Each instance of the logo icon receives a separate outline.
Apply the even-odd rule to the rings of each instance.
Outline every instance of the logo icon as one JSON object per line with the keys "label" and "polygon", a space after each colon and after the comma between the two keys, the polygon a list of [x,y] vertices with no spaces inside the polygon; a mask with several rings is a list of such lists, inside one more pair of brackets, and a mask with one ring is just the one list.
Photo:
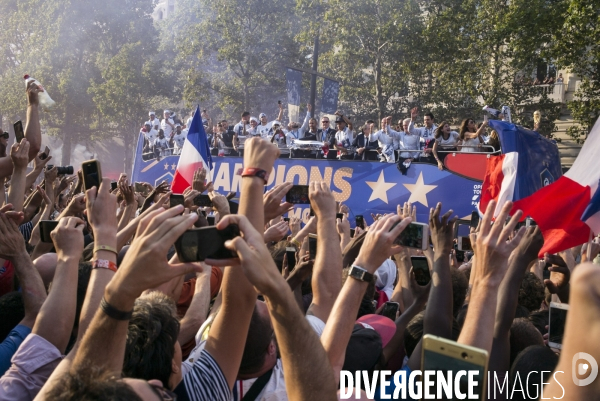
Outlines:
{"label": "logo icon", "polygon": [[[598,364],[596,360],[592,356],[588,354],[583,352],[579,352],[574,355],[572,361],[572,373],[574,384],[578,386],[586,386],[590,384],[597,378],[598,374]],[[581,376],[585,375],[588,371],[590,372],[588,377],[584,379],[579,379],[577,375]],[[585,363],[581,361],[584,359]]]}

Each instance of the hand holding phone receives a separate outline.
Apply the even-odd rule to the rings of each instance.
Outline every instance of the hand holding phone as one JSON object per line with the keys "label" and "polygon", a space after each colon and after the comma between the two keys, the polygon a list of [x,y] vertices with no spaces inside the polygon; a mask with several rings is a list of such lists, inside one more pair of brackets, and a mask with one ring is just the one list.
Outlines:
{"label": "hand holding phone", "polygon": [[24,137],[24,133],[23,126],[21,120],[19,120],[13,124],[13,126],[15,134],[15,139],[17,143],[20,143],[21,141]]}
{"label": "hand holding phone", "polygon": [[40,236],[40,241],[44,243],[53,243],[50,233],[57,227],[59,222],[58,221],[50,220],[42,220],[39,222]]}
{"label": "hand holding phone", "polygon": [[310,204],[309,193],[309,185],[293,185],[291,189],[287,192],[286,197],[286,202],[294,204]]}
{"label": "hand holding phone", "polygon": [[381,313],[383,317],[384,316],[394,321],[396,320],[397,313],[399,309],[399,303],[397,302],[389,301],[385,303]]}
{"label": "hand holding phone", "polygon": [[429,265],[426,256],[411,256],[411,264],[415,275],[415,279],[420,286],[426,286],[431,280],[431,274],[429,269]]}
{"label": "hand holding phone", "polygon": [[183,235],[176,240],[175,246],[178,257],[181,262],[190,262],[203,261],[206,259],[225,259],[236,258],[237,254],[224,246],[225,242],[234,238],[240,235],[239,227],[235,224],[231,224],[221,231],[214,227],[210,226],[186,231]]}
{"label": "hand holding phone", "polygon": [[99,188],[102,181],[102,175],[100,161],[93,159],[94,160],[89,160],[82,163],[83,183],[85,192],[93,187]]}

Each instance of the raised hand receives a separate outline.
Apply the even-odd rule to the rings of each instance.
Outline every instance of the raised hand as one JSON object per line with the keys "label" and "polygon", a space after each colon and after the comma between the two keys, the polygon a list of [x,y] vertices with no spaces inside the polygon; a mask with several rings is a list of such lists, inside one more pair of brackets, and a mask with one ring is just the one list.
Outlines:
{"label": "raised hand", "polygon": [[52,156],[47,155],[46,159],[41,159],[40,156],[44,153],[40,152],[34,159],[34,170],[39,171],[41,172],[47,164],[52,158]]}
{"label": "raised hand", "polygon": [[383,263],[386,259],[400,251],[402,247],[393,244],[398,236],[411,222],[410,218],[403,219],[396,215],[385,215],[370,227],[365,237],[363,245],[357,258],[355,264],[365,269],[370,273],[374,273]]}
{"label": "raised hand", "polygon": [[263,200],[264,208],[265,222],[273,219],[284,214],[292,208],[293,204],[286,202],[281,202],[289,190],[293,187],[293,183],[286,182],[275,186],[264,194]]}
{"label": "raised hand", "polygon": [[209,195],[213,204],[213,208],[218,212],[220,217],[222,217],[230,213],[229,203],[226,197],[213,191],[210,191]]}
{"label": "raised hand", "polygon": [[433,245],[436,255],[449,255],[453,247],[454,229],[454,225],[458,217],[450,218],[453,212],[451,209],[440,218],[442,204],[438,203],[435,209],[432,208],[430,212],[429,223]]}
{"label": "raised hand", "polygon": [[38,85],[33,81],[30,81],[28,85],[27,86],[27,93],[28,105],[38,105],[39,103],[39,98],[38,94],[42,91]]}
{"label": "raised hand", "polygon": [[189,188],[188,188],[183,192],[184,198],[184,205],[186,209],[193,210],[197,209],[197,206],[194,205],[194,199],[201,193],[197,190]]}
{"label": "raised hand", "polygon": [[196,214],[179,215],[185,210],[181,204],[167,210],[155,210],[150,212],[141,220],[137,230],[136,237],[133,241],[121,265],[118,272],[108,286],[107,291],[111,299],[107,299],[110,304],[118,308],[121,301],[127,305],[141,295],[143,291],[153,288],[178,276],[190,273],[202,271],[201,263],[169,264],[165,257],[169,249],[186,230],[192,227],[197,218]]}
{"label": "raised hand", "polygon": [[57,253],[58,259],[63,259],[72,258],[78,261],[84,248],[84,239],[83,230],[85,226],[85,222],[77,217],[66,217],[59,220],[58,226],[50,233]]}
{"label": "raised hand", "polygon": [[288,234],[289,228],[288,223],[284,221],[280,221],[267,229],[264,233],[264,242],[267,243],[274,241],[277,242],[284,238]]}
{"label": "raised hand", "polygon": [[0,236],[2,239],[0,242],[0,257],[12,261],[20,255],[27,254],[25,243],[23,236],[20,232],[17,224],[13,219],[8,217],[4,212],[0,212]]}
{"label": "raised hand", "polygon": [[569,284],[571,272],[566,263],[560,256],[546,253],[544,256],[544,261],[552,265],[548,269],[550,272],[550,279],[545,279],[544,283],[551,294],[557,294],[563,303],[568,303],[569,291]]}
{"label": "raised hand", "polygon": [[[103,178],[99,188],[93,187],[86,191],[85,197],[87,201],[85,205],[87,212],[87,217],[89,222],[94,229],[94,232],[106,230],[108,232],[116,234],[117,224],[116,212],[117,210],[117,196],[110,193],[111,186],[109,178]],[[84,201],[82,196],[80,196],[80,202]]]}
{"label": "raised hand", "polygon": [[15,142],[12,146],[10,152],[10,156],[12,161],[15,168],[24,169],[26,168],[29,162],[29,155],[28,157],[30,145],[28,141],[24,138],[20,143]]}
{"label": "raised hand", "polygon": [[333,195],[325,182],[311,182],[309,186],[309,198],[313,209],[317,218],[325,218],[330,217],[334,218],[336,213],[336,204]]}
{"label": "raised hand", "polygon": [[199,194],[203,193],[206,189],[206,177],[207,171],[203,168],[199,168],[195,170],[193,178],[192,187],[193,190],[198,191],[198,195]]}
{"label": "raised hand", "polygon": [[348,219],[348,215],[344,214],[342,219],[337,218],[336,221],[336,227],[338,232],[341,236],[344,235],[350,237],[351,230],[350,223]]}
{"label": "raised hand", "polygon": [[133,186],[129,186],[126,178],[123,180],[118,182],[118,188],[120,192],[123,196],[125,200],[127,205],[133,205],[137,203]]}

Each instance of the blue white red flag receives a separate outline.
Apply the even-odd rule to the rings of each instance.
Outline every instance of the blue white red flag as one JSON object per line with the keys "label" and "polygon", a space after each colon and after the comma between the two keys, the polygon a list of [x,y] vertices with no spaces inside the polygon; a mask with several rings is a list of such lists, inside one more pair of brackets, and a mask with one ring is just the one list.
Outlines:
{"label": "blue white red flag", "polygon": [[199,105],[198,105],[190,126],[187,137],[184,143],[173,179],[171,189],[173,193],[183,193],[187,188],[192,186],[194,172],[199,168],[205,168],[210,175],[212,168],[212,160],[207,136],[201,118]]}
{"label": "blue white red flag", "polygon": [[[543,233],[545,242],[540,254],[558,252],[579,245],[588,241],[591,227],[594,232],[598,233],[600,229],[600,219],[596,219],[598,198],[594,196],[600,179],[600,170],[597,162],[600,158],[600,120],[593,128],[573,165],[567,173],[548,186],[544,186],[529,196],[516,198],[513,211],[522,210],[525,216],[530,216],[535,220]],[[589,227],[584,220],[588,221]]]}

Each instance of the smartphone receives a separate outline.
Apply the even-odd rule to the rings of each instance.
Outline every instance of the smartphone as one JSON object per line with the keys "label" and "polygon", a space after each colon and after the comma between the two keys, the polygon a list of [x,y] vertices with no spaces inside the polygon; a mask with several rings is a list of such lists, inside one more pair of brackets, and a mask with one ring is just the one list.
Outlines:
{"label": "smartphone", "polygon": [[135,192],[142,193],[144,193],[146,191],[146,187],[140,183],[136,182],[134,185]]}
{"label": "smartphone", "polygon": [[360,227],[360,228],[364,229],[364,219],[362,215],[356,215],[355,219],[356,227]]}
{"label": "smartphone", "polygon": [[527,217],[525,221],[526,225],[526,227],[535,226],[537,226],[537,224],[531,217]]}
{"label": "smartphone", "polygon": [[338,219],[342,220],[344,216],[344,214],[342,213],[336,213],[336,219]]}
{"label": "smartphone", "polygon": [[421,286],[427,285],[431,280],[431,274],[429,269],[429,265],[426,256],[411,256],[411,262],[417,283]]}
{"label": "smartphone", "polygon": [[397,302],[389,301],[385,303],[381,314],[386,317],[394,321],[396,320],[397,313],[399,309],[399,303]]}
{"label": "smartphone", "polygon": [[458,250],[461,251],[472,251],[473,249],[471,243],[470,237],[466,236],[459,236],[457,240]]}
{"label": "smartphone", "polygon": [[23,126],[21,120],[19,120],[13,124],[13,126],[15,134],[15,139],[17,143],[20,143],[21,141],[24,137],[24,133]]}
{"label": "smartphone", "polygon": [[289,217],[285,217],[282,219],[286,222],[289,222],[290,220],[290,218]]}
{"label": "smartphone", "polygon": [[294,204],[310,204],[309,195],[309,185],[293,185],[286,195],[286,202]]}
{"label": "smartphone", "polygon": [[224,246],[225,242],[234,238],[240,235],[239,226],[232,224],[220,231],[215,227],[205,227],[198,229],[188,230],[181,235],[175,242],[175,246],[178,257],[181,262],[189,262],[202,261],[208,258],[213,259],[221,259],[236,258],[237,254]]}
{"label": "smartphone", "polygon": [[286,254],[287,258],[288,270],[290,272],[295,268],[296,262],[296,248],[292,247],[286,247]]}
{"label": "smartphone", "polygon": [[[426,334],[422,340],[422,349],[421,368],[423,372],[428,371],[441,371],[448,375],[448,371],[453,373],[451,377],[454,379],[459,371],[476,371],[475,376],[472,376],[476,382],[473,391],[479,400],[484,400],[486,397],[486,388],[487,370],[489,357],[487,351],[482,349],[457,343],[457,342],[444,338]],[[460,376],[460,391],[464,394],[469,394],[469,375],[465,375]],[[430,389],[430,394],[437,394],[438,390],[434,384],[434,388]],[[445,393],[448,399],[454,399],[454,394]],[[442,396],[445,392],[446,388],[441,388]],[[454,393],[458,393],[455,389]]]}
{"label": "smartphone", "polygon": [[48,243],[53,243],[50,233],[57,227],[58,223],[58,221],[50,220],[41,220],[39,223],[40,234],[41,242]]}
{"label": "smartphone", "polygon": [[212,202],[209,196],[210,195],[204,195],[200,194],[194,198],[194,205],[201,207],[207,207],[212,206]]}
{"label": "smartphone", "polygon": [[401,246],[415,248],[424,250],[427,249],[428,244],[429,232],[429,225],[422,223],[410,223],[400,234],[396,239],[394,243]]}
{"label": "smartphone", "polygon": [[39,156],[41,160],[44,160],[49,156],[50,150],[48,146],[45,146],[45,149],[43,153]]}
{"label": "smartphone", "polygon": [[476,211],[471,212],[470,228],[476,229],[479,224],[480,217],[478,212]]}
{"label": "smartphone", "polygon": [[169,202],[170,208],[171,208],[178,205],[184,205],[184,200],[185,202],[184,195],[182,194],[171,194],[170,197]]}
{"label": "smartphone", "polygon": [[117,187],[118,183],[114,181],[112,181],[111,184],[111,192],[117,189]]}
{"label": "smartphone", "polygon": [[210,226],[214,226],[215,224],[215,216],[206,216],[207,221]]}
{"label": "smartphone", "polygon": [[102,180],[102,177],[100,161],[93,159],[94,160],[89,160],[82,163],[83,181],[84,190],[88,190],[95,186],[98,190]]}
{"label": "smartphone", "polygon": [[309,258],[312,260],[316,259],[317,249],[317,235],[315,234],[309,234],[308,243],[309,241]]}
{"label": "smartphone", "polygon": [[354,238],[355,234],[355,229],[353,228],[350,229],[351,238]]}
{"label": "smartphone", "polygon": [[551,348],[562,349],[562,345],[565,326],[567,315],[569,308],[569,304],[551,302],[549,310],[549,326],[548,331],[549,335],[548,340],[548,344]]}

